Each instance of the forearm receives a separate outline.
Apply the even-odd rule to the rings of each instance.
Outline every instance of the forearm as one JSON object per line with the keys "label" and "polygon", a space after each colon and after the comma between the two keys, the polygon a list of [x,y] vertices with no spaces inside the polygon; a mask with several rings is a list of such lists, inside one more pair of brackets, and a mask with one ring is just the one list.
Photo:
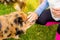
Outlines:
{"label": "forearm", "polygon": [[48,0],[44,0],[41,4],[42,5],[37,6],[39,7],[33,12],[37,13],[38,16],[40,16],[40,15],[49,5],[47,1]]}

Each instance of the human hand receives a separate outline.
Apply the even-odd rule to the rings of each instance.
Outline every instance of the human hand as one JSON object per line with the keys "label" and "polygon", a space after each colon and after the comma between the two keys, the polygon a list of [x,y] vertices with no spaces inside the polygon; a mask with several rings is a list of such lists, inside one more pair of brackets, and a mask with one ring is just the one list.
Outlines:
{"label": "human hand", "polygon": [[37,19],[38,19],[38,15],[37,14],[33,12],[29,12],[29,16],[27,18],[28,20],[26,21],[28,21],[33,24],[34,24]]}
{"label": "human hand", "polygon": [[52,11],[54,15],[54,17],[59,18],[60,18],[60,9],[55,8],[57,9],[52,8]]}

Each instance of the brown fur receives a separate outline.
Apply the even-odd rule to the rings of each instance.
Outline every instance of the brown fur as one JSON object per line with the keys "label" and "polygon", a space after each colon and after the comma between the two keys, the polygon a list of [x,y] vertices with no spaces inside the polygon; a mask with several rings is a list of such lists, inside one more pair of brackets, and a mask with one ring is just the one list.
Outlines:
{"label": "brown fur", "polygon": [[[27,15],[24,13],[23,12],[19,12],[20,11],[13,12],[7,15],[0,16],[0,40],[6,39],[6,38],[15,38],[15,39],[19,39],[19,36],[22,32],[24,33],[24,32],[26,32],[27,29],[29,28],[31,23],[30,22],[26,22],[27,19]],[[16,35],[17,32],[18,34]],[[16,21],[17,20],[17,21]],[[19,33],[18,32],[19,32]]]}

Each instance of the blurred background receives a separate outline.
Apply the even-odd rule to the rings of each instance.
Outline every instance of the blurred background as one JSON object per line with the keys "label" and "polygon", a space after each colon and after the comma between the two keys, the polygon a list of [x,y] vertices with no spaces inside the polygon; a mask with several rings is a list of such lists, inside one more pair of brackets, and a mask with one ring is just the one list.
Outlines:
{"label": "blurred background", "polygon": [[[43,25],[37,24],[35,24],[31,26],[32,27],[28,29],[26,33],[27,34],[24,34],[20,35],[20,39],[18,40],[55,40],[55,35],[57,27],[57,25],[55,25],[47,27]],[[26,13],[27,13],[31,11],[33,12],[38,6],[39,4],[40,6],[41,0],[25,0],[26,2],[26,7],[22,10]],[[14,6],[10,5],[5,6],[4,4],[0,3],[0,15],[9,14],[11,12],[17,11],[12,7]],[[10,38],[12,39],[6,39],[9,40],[16,40],[14,39]]]}

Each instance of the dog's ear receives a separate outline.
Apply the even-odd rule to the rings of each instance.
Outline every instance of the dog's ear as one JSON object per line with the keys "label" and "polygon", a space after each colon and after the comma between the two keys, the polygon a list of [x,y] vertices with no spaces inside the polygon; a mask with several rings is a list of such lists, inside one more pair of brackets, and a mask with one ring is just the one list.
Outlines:
{"label": "dog's ear", "polygon": [[23,13],[25,12],[20,12],[21,18],[22,16],[23,21],[26,21],[27,19],[27,14]]}
{"label": "dog's ear", "polygon": [[21,9],[18,3],[15,3],[13,7],[18,11],[21,11]]}
{"label": "dog's ear", "polygon": [[20,6],[21,9],[25,8],[26,4],[25,0],[19,0],[18,2]]}
{"label": "dog's ear", "polygon": [[18,11],[23,11],[24,7],[25,9],[26,3],[24,0],[15,0],[18,2],[14,3],[14,6],[13,7]]}

